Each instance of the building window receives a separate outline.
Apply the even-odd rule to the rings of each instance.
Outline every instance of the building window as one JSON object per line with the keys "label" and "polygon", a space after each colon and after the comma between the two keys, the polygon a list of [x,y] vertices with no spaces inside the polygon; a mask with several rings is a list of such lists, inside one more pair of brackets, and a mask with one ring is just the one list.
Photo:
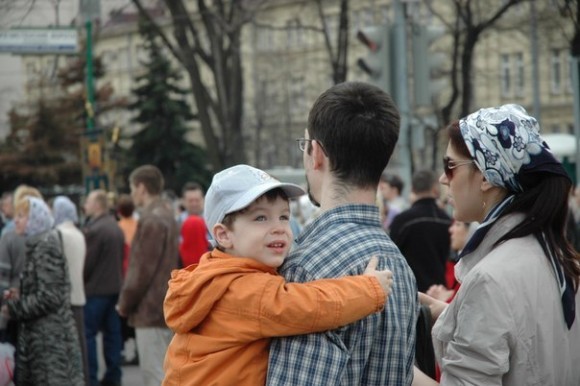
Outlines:
{"label": "building window", "polygon": [[524,96],[525,86],[525,69],[523,59],[523,53],[515,53],[515,77],[516,75],[515,84],[515,90],[516,96],[520,97]]}
{"label": "building window", "polygon": [[509,96],[511,91],[510,66],[510,59],[508,54],[501,54],[501,66],[500,70],[501,82],[501,96]]}
{"label": "building window", "polygon": [[561,64],[560,49],[553,49],[551,52],[551,89],[552,93],[561,93],[561,71],[562,73]]}

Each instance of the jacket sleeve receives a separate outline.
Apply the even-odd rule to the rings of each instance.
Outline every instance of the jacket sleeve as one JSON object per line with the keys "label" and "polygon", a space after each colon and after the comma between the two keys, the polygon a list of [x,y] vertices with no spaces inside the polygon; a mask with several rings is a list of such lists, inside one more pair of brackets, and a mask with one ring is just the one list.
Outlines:
{"label": "jacket sleeve", "polygon": [[452,328],[447,328],[444,322],[435,338],[446,343],[446,349],[440,361],[442,375],[440,384],[445,386],[474,385],[483,386],[502,385],[502,377],[509,371],[510,351],[510,340],[513,339],[512,333],[515,329],[513,316],[510,311],[511,307],[497,283],[487,275],[479,273],[477,278],[462,288],[463,292],[462,296],[453,300],[461,302],[457,306],[446,311],[454,314],[445,315],[445,319],[450,318],[456,318]]}
{"label": "jacket sleeve", "polygon": [[144,218],[139,221],[136,233],[130,250],[129,267],[125,279],[118,304],[122,312],[126,314],[131,314],[137,309],[154,277],[160,261],[164,257],[163,252],[169,236],[168,231],[160,221],[153,221],[149,218]]}
{"label": "jacket sleeve", "polygon": [[271,337],[295,335],[331,330],[354,322],[383,309],[386,301],[386,296],[379,283],[375,277],[359,275],[360,276],[348,276],[337,279],[326,279],[303,283],[286,283],[282,280],[270,280],[264,288],[259,306],[259,331],[263,337]]}
{"label": "jacket sleeve", "polygon": [[12,299],[7,301],[7,305],[9,309],[10,316],[18,320],[32,320],[44,316],[57,310],[70,295],[70,290],[67,284],[68,273],[64,259],[58,248],[49,246],[39,246],[33,251],[35,264],[34,273],[36,281],[30,293],[23,293],[19,299]]}

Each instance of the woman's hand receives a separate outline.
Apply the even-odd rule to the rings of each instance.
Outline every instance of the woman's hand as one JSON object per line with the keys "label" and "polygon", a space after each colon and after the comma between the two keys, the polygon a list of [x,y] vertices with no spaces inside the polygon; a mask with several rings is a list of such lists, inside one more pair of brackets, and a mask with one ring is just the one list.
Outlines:
{"label": "woman's hand", "polygon": [[388,297],[391,291],[391,287],[393,282],[392,273],[391,271],[387,270],[380,271],[376,270],[378,263],[378,259],[376,256],[372,256],[363,274],[376,277],[384,291],[386,296]]}
{"label": "woman's hand", "polygon": [[436,299],[432,297],[421,292],[419,292],[419,300],[421,304],[428,306],[431,312],[432,318],[432,322],[434,323],[445,309],[447,307],[447,303]]}

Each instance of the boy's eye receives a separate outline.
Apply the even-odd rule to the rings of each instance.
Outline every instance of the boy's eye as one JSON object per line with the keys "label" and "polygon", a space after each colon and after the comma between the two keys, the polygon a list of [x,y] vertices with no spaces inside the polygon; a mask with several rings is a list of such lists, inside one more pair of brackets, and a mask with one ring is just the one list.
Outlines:
{"label": "boy's eye", "polygon": [[267,216],[261,215],[257,216],[256,215],[255,221],[266,221],[267,218],[265,217]]}
{"label": "boy's eye", "polygon": [[290,220],[290,216],[288,215],[282,215],[281,217],[280,215],[280,220],[284,221],[288,221]]}

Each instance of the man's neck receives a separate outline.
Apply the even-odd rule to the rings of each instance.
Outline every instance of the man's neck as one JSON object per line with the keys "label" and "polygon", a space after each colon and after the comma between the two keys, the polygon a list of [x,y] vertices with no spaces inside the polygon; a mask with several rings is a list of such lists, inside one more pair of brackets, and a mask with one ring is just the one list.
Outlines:
{"label": "man's neck", "polygon": [[147,207],[154,201],[161,196],[157,195],[152,195],[146,194],[143,199],[143,207]]}
{"label": "man's neck", "polygon": [[365,189],[350,187],[339,184],[332,184],[324,185],[323,183],[320,202],[322,211],[326,211],[339,206],[349,204],[357,204],[376,205],[377,197],[377,189],[373,189],[365,188]]}

